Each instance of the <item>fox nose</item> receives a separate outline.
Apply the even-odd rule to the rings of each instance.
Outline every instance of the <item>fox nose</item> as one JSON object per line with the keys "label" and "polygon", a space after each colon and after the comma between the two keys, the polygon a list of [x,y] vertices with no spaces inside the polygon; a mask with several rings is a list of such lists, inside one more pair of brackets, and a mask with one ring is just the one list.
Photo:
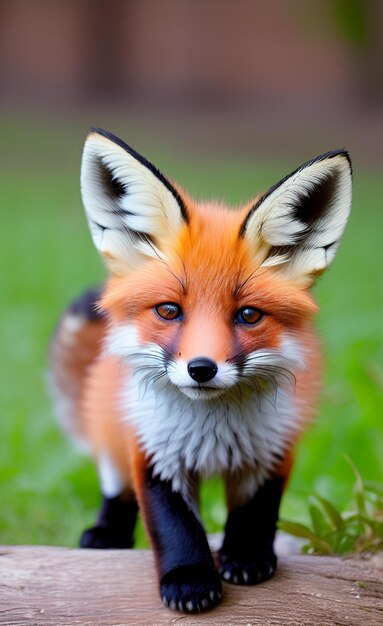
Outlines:
{"label": "fox nose", "polygon": [[200,358],[195,358],[190,361],[187,366],[190,377],[194,380],[199,383],[204,383],[209,381],[214,378],[217,373],[218,369],[216,362],[208,358],[202,357],[198,357]]}

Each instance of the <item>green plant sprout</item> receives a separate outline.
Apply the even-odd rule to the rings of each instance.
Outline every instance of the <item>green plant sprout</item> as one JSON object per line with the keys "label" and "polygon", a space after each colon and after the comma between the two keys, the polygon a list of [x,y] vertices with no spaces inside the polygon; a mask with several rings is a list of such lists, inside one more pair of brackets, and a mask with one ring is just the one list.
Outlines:
{"label": "green plant sprout", "polygon": [[278,524],[279,529],[291,535],[308,540],[302,547],[302,552],[306,553],[327,555],[372,552],[383,550],[383,484],[372,481],[364,481],[352,460],[346,456],[346,459],[351,466],[355,475],[355,481],[353,489],[353,500],[349,511],[340,512],[326,499],[316,494],[309,495],[308,502],[311,528],[303,524],[281,519]]}

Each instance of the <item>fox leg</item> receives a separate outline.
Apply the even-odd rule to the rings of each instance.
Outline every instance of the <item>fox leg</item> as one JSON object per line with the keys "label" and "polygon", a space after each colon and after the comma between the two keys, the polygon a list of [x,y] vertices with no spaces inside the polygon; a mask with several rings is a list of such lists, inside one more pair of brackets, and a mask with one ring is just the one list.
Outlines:
{"label": "fox leg", "polygon": [[133,536],[137,518],[138,507],[133,490],[125,485],[119,471],[109,455],[104,451],[98,458],[98,469],[102,498],[102,503],[96,525],[84,531],[80,539],[80,547],[85,548],[98,548],[102,549],[115,548],[132,548],[134,541]]}
{"label": "fox leg", "polygon": [[142,468],[136,486],[142,515],[154,552],[159,578],[160,594],[164,605],[174,610],[193,612],[204,610],[217,604],[221,597],[222,586],[219,575],[214,565],[205,532],[196,514],[180,493],[173,491],[171,482],[162,480],[154,475],[151,468]]}
{"label": "fox leg", "polygon": [[229,513],[225,528],[224,540],[219,553],[220,573],[224,580],[237,584],[250,585],[262,582],[273,576],[277,565],[277,560],[273,546],[281,498],[292,464],[292,456],[288,453],[278,471],[276,476],[266,481],[251,497],[244,500],[239,500],[238,496],[241,492],[241,481],[236,479],[232,482],[228,479],[226,484]]}

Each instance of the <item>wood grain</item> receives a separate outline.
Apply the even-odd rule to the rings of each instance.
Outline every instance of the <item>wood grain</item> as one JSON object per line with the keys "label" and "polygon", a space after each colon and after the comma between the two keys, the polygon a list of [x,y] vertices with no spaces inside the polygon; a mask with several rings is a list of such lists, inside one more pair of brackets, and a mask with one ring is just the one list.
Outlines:
{"label": "wood grain", "polygon": [[70,626],[74,625],[105,626],[158,626],[176,624],[182,625],[241,626],[269,625],[300,626],[312,625],[373,626],[383,624],[383,554],[364,559],[347,559],[306,556],[292,556],[281,558],[278,572],[272,580],[255,587],[241,587],[224,583],[224,601],[211,612],[191,616],[172,612],[162,606],[158,595],[152,555],[147,551],[132,550],[118,551],[77,550],[52,547],[0,546],[0,624],[10,626]]}

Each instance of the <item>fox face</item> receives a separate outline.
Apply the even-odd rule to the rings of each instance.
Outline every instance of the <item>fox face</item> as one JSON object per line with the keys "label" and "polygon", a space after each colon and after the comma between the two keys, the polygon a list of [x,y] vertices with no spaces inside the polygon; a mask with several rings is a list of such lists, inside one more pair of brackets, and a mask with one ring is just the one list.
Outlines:
{"label": "fox face", "polygon": [[[260,268],[252,254],[247,241],[239,235],[241,220],[232,212],[206,207],[206,214],[210,209],[222,228],[220,232],[215,229],[213,242],[204,212],[205,206],[200,213],[194,211],[188,227],[184,229],[175,249],[166,260],[152,259],[126,277],[112,277],[100,305],[110,312],[115,328],[110,337],[109,349],[123,358],[134,367],[134,357],[146,355],[148,375],[152,367],[152,380],[160,386],[169,383],[192,400],[208,400],[226,394],[251,393],[257,385],[277,384],[280,380],[292,378],[296,361],[302,360],[295,339],[317,308],[309,295],[289,282],[285,282],[268,268]],[[139,366],[144,367],[142,357]]]}
{"label": "fox face", "polygon": [[152,165],[119,140],[108,133],[95,130],[89,134],[84,153],[82,175],[82,192],[92,235],[112,274],[100,305],[107,310],[113,325],[108,348],[135,368],[135,363],[157,385],[168,383],[193,400],[208,400],[233,392],[236,388],[242,392],[292,379],[297,364],[305,360],[298,338],[317,308],[307,289],[333,259],[349,214],[351,198],[351,169],[347,153],[342,151],[328,153],[307,163],[265,193],[236,211],[217,204],[195,204],[183,191],[172,184]]}

